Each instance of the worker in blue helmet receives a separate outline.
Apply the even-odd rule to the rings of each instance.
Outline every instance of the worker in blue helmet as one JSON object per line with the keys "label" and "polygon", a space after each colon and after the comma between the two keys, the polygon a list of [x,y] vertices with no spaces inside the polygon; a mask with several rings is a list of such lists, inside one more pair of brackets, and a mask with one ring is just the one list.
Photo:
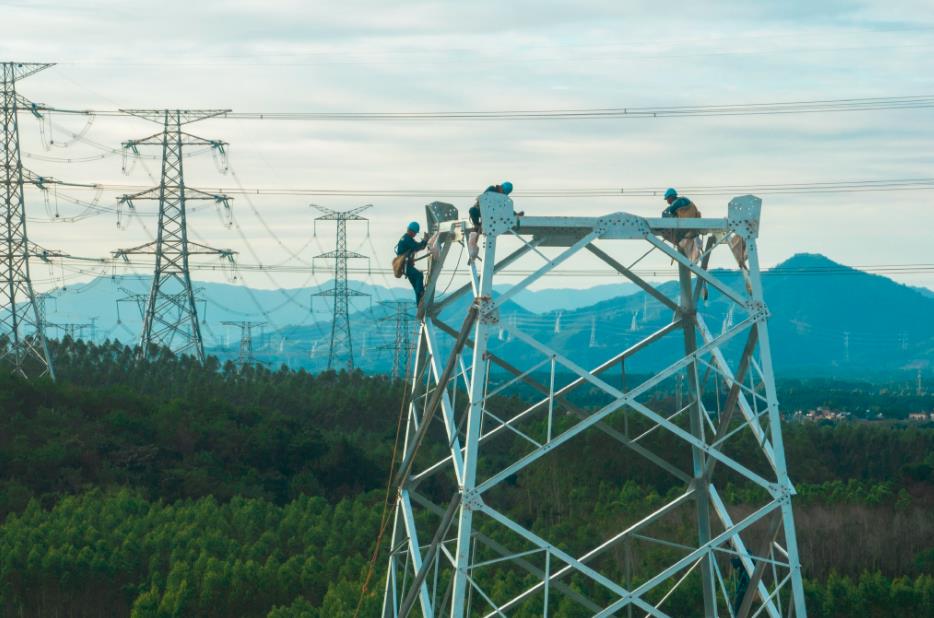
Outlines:
{"label": "worker in blue helmet", "polygon": [[[474,204],[469,210],[469,217],[474,226],[476,231],[480,234],[481,228],[481,213],[479,205],[479,196]],[[508,196],[513,191],[513,185],[510,181],[505,181],[501,184],[488,186],[483,193],[500,193]],[[517,213],[518,217],[525,213]]]}
{"label": "worker in blue helmet", "polygon": [[[472,263],[477,258],[478,248],[478,236],[482,233],[481,214],[478,197],[473,205],[468,212],[470,220],[474,227],[474,230],[468,238],[468,244],[470,251],[470,255],[468,263]],[[509,196],[513,189],[513,185],[510,181],[505,181],[498,185],[491,185],[486,188],[484,193],[498,193]],[[515,213],[517,217],[525,216],[523,211]]]}
{"label": "worker in blue helmet", "polygon": [[419,304],[424,293],[424,275],[415,265],[415,254],[427,247],[428,239],[428,233],[423,234],[421,240],[416,239],[421,227],[417,221],[413,221],[408,224],[406,232],[400,239],[395,248],[396,258],[393,262],[393,268],[397,278],[403,275],[408,279],[413,288],[416,298],[416,304]]}
{"label": "worker in blue helmet", "polygon": [[[699,211],[695,215],[693,211],[697,211],[696,207],[690,199],[684,196],[679,196],[677,190],[673,188],[668,188],[664,194],[664,199],[669,205],[662,213],[662,217],[700,217]],[[687,209],[683,213],[681,209]]]}

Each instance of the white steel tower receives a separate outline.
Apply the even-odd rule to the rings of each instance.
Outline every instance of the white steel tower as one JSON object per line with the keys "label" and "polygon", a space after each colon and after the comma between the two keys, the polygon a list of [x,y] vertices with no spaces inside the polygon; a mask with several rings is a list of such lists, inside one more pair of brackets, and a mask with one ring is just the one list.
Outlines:
{"label": "white steel tower", "polygon": [[[562,607],[562,615],[670,617],[674,598],[693,603],[691,615],[711,617],[806,616],[791,500],[795,492],[787,473],[757,249],[761,200],[751,195],[732,199],[725,218],[645,218],[622,212],[599,217],[516,217],[509,197],[488,193],[480,198],[485,244],[467,285],[440,299],[432,293],[451,244],[461,241],[470,223],[430,206],[431,232],[440,231],[441,253],[428,274],[401,459],[394,480],[396,499],[382,616],[549,616]],[[501,310],[515,295],[551,272],[580,261],[601,262],[639,287],[667,317],[653,330],[602,338],[600,348],[590,348],[583,328],[580,346],[555,347],[552,330],[501,319]],[[514,487],[535,466],[573,467],[587,456],[588,438],[615,442],[619,454],[663,472],[673,489],[641,511],[601,519],[613,524],[587,534],[518,514]],[[677,286],[646,282],[623,257],[658,251],[677,266]],[[529,513],[537,503],[560,501],[582,513],[594,513],[595,504],[583,494],[528,490]],[[721,253],[741,264],[740,274],[709,271],[710,258]],[[741,501],[725,491],[727,483],[752,489]],[[680,383],[684,392],[679,405],[670,395]],[[640,364],[651,369],[646,376],[629,371]],[[578,397],[586,389],[591,394],[584,404]],[[507,397],[522,388],[524,399]],[[732,306],[734,320],[722,320]]]}

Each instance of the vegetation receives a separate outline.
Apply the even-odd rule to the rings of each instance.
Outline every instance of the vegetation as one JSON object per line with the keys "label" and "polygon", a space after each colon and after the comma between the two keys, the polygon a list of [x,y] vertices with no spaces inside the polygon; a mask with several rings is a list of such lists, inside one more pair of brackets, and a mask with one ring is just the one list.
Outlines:
{"label": "vegetation", "polygon": [[[167,355],[150,362],[136,362],[130,350],[117,344],[93,346],[67,340],[55,348],[60,381],[28,383],[0,372],[0,616],[353,616],[378,527],[402,390],[384,378],[350,374],[292,372],[197,363]],[[934,429],[854,423],[832,426],[786,425],[785,443],[797,487],[796,518],[811,616],[934,616]],[[497,497],[514,518],[546,534],[560,531],[571,545],[591,543],[621,521],[659,505],[667,493],[679,490],[668,478],[619,452],[618,446],[596,434],[584,445],[590,455],[573,466],[545,466],[524,471]],[[764,499],[759,488],[738,483],[726,487],[725,500],[740,509]],[[669,600],[672,616],[694,616],[690,587]],[[375,615],[382,596],[379,569],[359,615]],[[530,501],[526,496],[539,491],[575,496],[576,501]],[[666,522],[674,538],[688,534],[688,522],[674,518]],[[581,502],[595,505],[584,513],[574,509]],[[555,615],[577,616],[569,605]],[[606,569],[618,573],[622,565],[610,563]]]}

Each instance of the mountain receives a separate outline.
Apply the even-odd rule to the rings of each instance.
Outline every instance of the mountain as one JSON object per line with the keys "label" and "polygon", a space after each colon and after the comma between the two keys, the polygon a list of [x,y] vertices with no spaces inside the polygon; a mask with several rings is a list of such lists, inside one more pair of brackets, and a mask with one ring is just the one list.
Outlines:
{"label": "mountain", "polygon": [[[198,310],[204,325],[206,343],[209,347],[239,342],[239,333],[236,327],[225,326],[221,322],[245,320],[265,322],[264,330],[271,331],[306,325],[320,330],[328,327],[332,300],[327,297],[312,298],[315,293],[333,286],[332,280],[309,287],[270,290],[250,288],[238,283],[193,282],[198,302]],[[125,342],[135,342],[142,325],[142,301],[150,289],[152,279],[148,276],[114,276],[97,278],[85,284],[73,285],[59,291],[44,303],[51,336],[58,337],[68,329],[68,325],[83,337],[101,341],[115,338]],[[351,312],[368,311],[382,301],[411,299],[411,290],[404,288],[389,288],[353,281],[350,288],[370,296],[352,299]],[[95,322],[92,330],[90,323],[93,317]]]}
{"label": "mountain", "polygon": [[[837,374],[861,375],[932,366],[934,350],[934,294],[838,264],[819,254],[798,254],[763,274],[765,296],[771,315],[769,323],[775,371],[784,375]],[[327,366],[330,334],[330,298],[311,295],[331,286],[331,282],[301,288],[273,290],[250,289],[243,285],[197,282],[207,352],[235,360],[239,352],[240,330],[224,321],[253,320],[267,323],[253,330],[253,348],[258,361],[317,370]],[[520,293],[501,310],[501,320],[543,339],[584,365],[594,365],[671,321],[671,313],[652,298],[628,284],[612,284],[582,290],[550,289]],[[115,338],[134,344],[142,327],[137,299],[149,291],[149,277],[102,277],[82,285],[71,286],[46,302],[46,314],[53,338],[63,335],[69,323],[85,323],[96,316],[96,340]],[[371,296],[351,299],[355,363],[366,371],[389,371],[396,336],[396,308],[379,304],[384,300],[411,301],[411,290],[351,282],[353,289]],[[725,322],[743,320],[740,310],[729,316],[727,301],[713,290],[699,309],[712,331],[719,332]],[[490,350],[515,363],[526,364],[535,357],[529,349],[512,341],[502,327],[490,341]],[[650,371],[679,350],[676,337],[653,347],[653,355],[634,358],[627,371]],[[458,328],[469,301],[466,297],[449,307],[442,316],[453,328]],[[726,270],[715,274],[739,290],[744,286],[738,272]],[[677,294],[675,281],[661,285],[669,297]],[[81,337],[91,338],[90,328],[76,330]]]}
{"label": "mountain", "polygon": [[[546,313],[558,310],[573,310],[592,305],[613,298],[630,295],[640,291],[636,284],[626,283],[603,284],[584,289],[551,288],[539,290],[523,290],[514,297],[517,304],[534,313]],[[508,286],[494,286],[495,290],[503,292]]]}
{"label": "mountain", "polygon": [[[799,254],[763,273],[764,294],[770,313],[769,327],[774,365],[778,373],[801,375],[818,373],[859,374],[929,366],[934,358],[934,299],[884,277],[852,269],[815,254]],[[538,316],[538,323],[528,323],[528,329],[561,350],[575,350],[575,360],[589,365],[601,363],[608,356],[602,348],[621,350],[670,322],[671,313],[651,297],[641,292],[630,296],[612,299],[573,311]],[[719,332],[726,321],[738,322],[745,317],[740,310],[729,315],[730,303],[711,288],[710,298],[698,308],[712,332]],[[636,371],[652,371],[679,352],[677,340],[667,339],[655,344],[653,356],[635,357],[627,368]],[[742,289],[743,283],[738,271],[717,271],[716,276],[736,289]],[[676,284],[671,282],[661,287],[672,298],[676,293]],[[731,345],[735,347],[743,344],[735,340]]]}

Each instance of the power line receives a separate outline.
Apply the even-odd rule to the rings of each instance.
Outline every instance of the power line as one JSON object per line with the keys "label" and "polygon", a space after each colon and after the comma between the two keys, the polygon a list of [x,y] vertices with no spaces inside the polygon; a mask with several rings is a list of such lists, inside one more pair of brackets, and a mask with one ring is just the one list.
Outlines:
{"label": "power line", "polygon": [[[926,109],[934,107],[934,95],[912,95],[906,96],[806,100],[777,102],[649,107],[643,106],[596,108],[491,110],[370,112],[312,112],[304,111],[282,112],[227,112],[217,117],[229,119],[310,121],[426,121],[557,120],[686,118],[691,117],[783,115],[789,114],[828,113],[914,109]],[[75,110],[40,106],[36,109],[79,115],[119,117],[129,115],[121,110]]]}
{"label": "power line", "polygon": [[[707,197],[734,196],[738,194],[781,195],[924,191],[934,190],[934,177],[863,179],[832,181],[722,185],[678,185],[681,193]],[[210,190],[220,194],[250,196],[278,196],[379,197],[394,198],[415,197],[426,198],[449,197],[476,197],[476,189],[447,188],[427,189],[406,189],[288,188],[246,188],[235,178],[236,187],[217,187]],[[658,197],[664,193],[665,187],[647,187],[627,187],[527,189],[515,192],[521,199],[564,198],[573,199]],[[53,181],[63,186],[101,191],[129,192],[143,190],[141,185],[93,183],[71,183]],[[261,216],[253,203],[248,199],[248,204],[270,236],[292,256],[300,260],[293,251],[289,249],[273,234],[269,225]],[[122,209],[97,204],[92,207],[77,198],[67,198],[72,202],[100,213],[120,214]]]}

